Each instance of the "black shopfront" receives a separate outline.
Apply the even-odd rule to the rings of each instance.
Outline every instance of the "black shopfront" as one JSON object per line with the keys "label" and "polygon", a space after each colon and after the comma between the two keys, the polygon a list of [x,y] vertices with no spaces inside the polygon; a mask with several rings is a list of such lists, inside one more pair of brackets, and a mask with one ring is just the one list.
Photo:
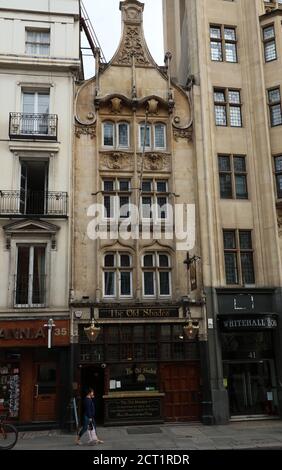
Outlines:
{"label": "black shopfront", "polygon": [[281,393],[279,379],[280,344],[279,337],[279,315],[276,310],[275,305],[273,291],[269,290],[261,291],[229,291],[223,290],[218,293],[219,313],[217,317],[223,366],[223,382],[228,394],[230,418],[247,417],[251,418],[258,417],[278,417],[281,412]]}
{"label": "black shopfront", "polygon": [[77,370],[80,396],[83,396],[87,387],[91,386],[96,389],[98,420],[106,425],[135,423],[157,423],[165,421],[188,421],[199,420],[201,407],[199,346],[198,339],[187,339],[183,332],[184,320],[179,318],[179,307],[125,308],[118,307],[99,308],[99,318],[100,334],[94,343],[89,342],[84,330],[85,324],[79,324],[79,346]]}

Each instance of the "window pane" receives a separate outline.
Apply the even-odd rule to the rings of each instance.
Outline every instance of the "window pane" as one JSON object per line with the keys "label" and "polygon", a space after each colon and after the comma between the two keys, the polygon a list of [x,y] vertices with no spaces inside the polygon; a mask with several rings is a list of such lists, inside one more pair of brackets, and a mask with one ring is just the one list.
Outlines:
{"label": "window pane", "polygon": [[216,61],[222,61],[222,46],[221,42],[217,42],[211,41],[211,60]]}
{"label": "window pane", "polygon": [[161,219],[166,219],[167,217],[167,202],[168,202],[166,197],[159,197],[157,198],[158,212],[158,218]]}
{"label": "window pane", "polygon": [[278,198],[282,198],[282,174],[278,175],[276,177],[277,192],[277,196]]}
{"label": "window pane", "polygon": [[254,272],[253,259],[253,255],[250,251],[250,253],[241,253],[241,258],[242,274],[243,282],[247,284],[254,284],[255,282]]}
{"label": "window pane", "polygon": [[268,93],[269,103],[273,103],[280,102],[280,90],[279,88],[275,88],[277,89],[269,90]]}
{"label": "window pane", "polygon": [[34,304],[44,304],[45,292],[45,247],[39,246],[34,246],[34,255],[33,278],[32,302]]}
{"label": "window pane", "polygon": [[30,247],[26,246],[18,246],[17,273],[16,297],[16,304],[23,305],[28,304],[29,277],[29,267],[30,251]]}
{"label": "window pane", "polygon": [[145,133],[145,125],[141,125],[140,128],[140,145],[142,149],[144,145],[144,137],[145,139],[145,147],[151,147],[151,127],[149,126],[147,126],[146,131],[146,139],[144,135]]}
{"label": "window pane", "polygon": [[265,40],[269,39],[274,38],[275,34],[274,26],[270,25],[272,26],[269,26],[265,28],[263,28],[263,39]]}
{"label": "window pane", "polygon": [[240,92],[238,91],[233,90],[229,90],[228,93],[229,103],[234,104],[240,104]]}
{"label": "window pane", "polygon": [[154,265],[154,255],[152,254],[146,254],[148,255],[144,255],[143,266],[146,267],[153,267]]}
{"label": "window pane", "polygon": [[236,253],[225,253],[225,263],[226,279],[226,283],[229,284],[238,284],[238,277],[237,264],[237,260]]}
{"label": "window pane", "polygon": [[241,111],[240,107],[236,107],[230,106],[230,125],[233,127],[242,127]]}
{"label": "window pane", "polygon": [[234,171],[237,172],[245,172],[246,170],[246,166],[245,157],[235,157],[233,158],[234,166]]}
{"label": "window pane", "polygon": [[107,192],[112,192],[114,189],[114,182],[113,180],[103,181],[104,187],[104,191]]}
{"label": "window pane", "polygon": [[104,145],[107,146],[113,146],[114,144],[114,127],[112,123],[104,123]]}
{"label": "window pane", "polygon": [[164,254],[159,254],[159,267],[169,267],[169,259],[168,255]]}
{"label": "window pane", "polygon": [[276,172],[280,172],[281,171],[282,173],[282,156],[278,156],[280,157],[275,157],[275,168]]}
{"label": "window pane", "polygon": [[142,191],[145,192],[151,192],[152,190],[152,181],[150,180],[146,180],[142,181]]}
{"label": "window pane", "polygon": [[225,95],[224,91],[214,91],[214,102],[225,102]]}
{"label": "window pane", "polygon": [[152,272],[145,272],[143,273],[144,285],[144,295],[155,295],[154,280],[154,273]]}
{"label": "window pane", "polygon": [[237,55],[236,44],[232,43],[226,43],[225,46],[225,53],[226,61],[229,62],[233,63],[237,62]]}
{"label": "window pane", "polygon": [[152,201],[151,197],[142,197],[142,217],[145,218],[149,219],[152,217],[151,210]]}
{"label": "window pane", "polygon": [[160,291],[160,295],[170,295],[170,273],[168,272],[159,272]]}
{"label": "window pane", "polygon": [[165,181],[157,181],[157,192],[167,192],[167,182]]}
{"label": "window pane", "polygon": [[236,249],[236,243],[235,232],[233,231],[224,231],[224,249]]}
{"label": "window pane", "polygon": [[226,126],[227,124],[226,111],[226,107],[224,106],[215,105],[215,115],[216,125],[221,126]]}
{"label": "window pane", "polygon": [[213,26],[211,27],[210,28],[210,37],[213,38],[217,39],[221,39],[221,29],[222,28]]}
{"label": "window pane", "polygon": [[236,41],[236,33],[235,28],[224,28],[224,36],[225,40]]}
{"label": "window pane", "polygon": [[155,130],[155,147],[158,148],[165,148],[165,126],[162,124],[156,124],[154,128]]}
{"label": "window pane", "polygon": [[276,46],[275,40],[265,43],[264,45],[265,61],[267,62],[277,59]]}
{"label": "window pane", "polygon": [[119,187],[120,191],[129,191],[130,187],[130,181],[128,180],[120,180],[119,183]]}
{"label": "window pane", "polygon": [[111,196],[104,196],[104,217],[109,218],[113,218],[114,214],[114,198]]}
{"label": "window pane", "polygon": [[105,295],[108,296],[114,296],[115,294],[115,272],[104,272],[105,291]]}
{"label": "window pane", "polygon": [[218,158],[219,166],[219,170],[223,172],[224,171],[231,171],[230,158],[230,156],[219,156]]}
{"label": "window pane", "polygon": [[130,267],[131,265],[131,259],[129,255],[125,254],[121,254],[120,257],[120,266],[123,267]]}
{"label": "window pane", "polygon": [[122,147],[128,147],[129,143],[128,132],[129,128],[128,124],[124,123],[122,123],[118,125],[119,141],[119,146]]}
{"label": "window pane", "polygon": [[130,201],[129,196],[121,196],[119,197],[120,205],[120,218],[128,218],[130,214],[129,207]]}
{"label": "window pane", "polygon": [[236,197],[239,199],[244,199],[248,198],[247,185],[247,179],[245,175],[235,175],[235,181],[236,193]]}
{"label": "window pane", "polygon": [[105,254],[104,262],[104,266],[107,267],[114,267],[115,265],[115,255],[113,254],[107,254],[106,256]]}
{"label": "window pane", "polygon": [[127,296],[131,295],[131,273],[129,272],[121,272],[120,275],[120,283],[121,281],[120,289],[121,295]]}
{"label": "window pane", "polygon": [[233,197],[232,192],[232,181],[231,174],[220,174],[220,197],[223,198],[231,199]]}
{"label": "window pane", "polygon": [[282,105],[278,104],[270,107],[271,119],[271,125],[274,126],[281,125],[282,123],[282,115],[281,106]]}
{"label": "window pane", "polygon": [[240,247],[241,251],[243,249],[252,249],[252,239],[251,232],[249,231],[239,231]]}

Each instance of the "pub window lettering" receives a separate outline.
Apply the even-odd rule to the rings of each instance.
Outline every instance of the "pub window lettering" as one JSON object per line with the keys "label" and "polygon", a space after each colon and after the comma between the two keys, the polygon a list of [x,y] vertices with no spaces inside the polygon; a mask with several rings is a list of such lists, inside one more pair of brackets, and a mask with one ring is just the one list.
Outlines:
{"label": "pub window lettering", "polygon": [[253,259],[252,236],[252,232],[248,230],[223,230],[224,248],[225,268],[226,284],[231,285],[242,285],[249,284],[253,285],[255,282],[254,263]]}

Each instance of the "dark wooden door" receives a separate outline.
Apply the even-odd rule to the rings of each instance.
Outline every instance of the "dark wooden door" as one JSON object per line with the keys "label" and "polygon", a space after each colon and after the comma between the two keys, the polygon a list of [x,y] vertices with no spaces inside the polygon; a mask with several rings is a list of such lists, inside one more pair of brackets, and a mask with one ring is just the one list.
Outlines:
{"label": "dark wooden door", "polygon": [[34,388],[33,411],[33,421],[56,421],[57,417],[57,384],[58,380],[57,367],[56,363],[51,363],[43,362],[41,363],[36,363],[34,373]]}
{"label": "dark wooden door", "polygon": [[200,368],[198,362],[191,362],[184,364],[165,364],[161,366],[161,376],[162,390],[165,394],[164,403],[164,415],[166,420],[171,421],[198,421],[200,418],[201,403],[200,384]]}

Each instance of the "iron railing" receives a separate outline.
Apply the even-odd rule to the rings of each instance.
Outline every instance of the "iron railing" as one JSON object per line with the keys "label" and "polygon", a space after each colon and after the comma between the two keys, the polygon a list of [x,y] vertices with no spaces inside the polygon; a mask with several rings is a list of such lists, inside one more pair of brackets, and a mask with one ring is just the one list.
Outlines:
{"label": "iron railing", "polygon": [[8,191],[4,190],[0,190],[0,216],[20,216],[24,215],[44,217],[67,217],[68,205],[68,194],[65,192],[59,192],[53,191],[51,192],[23,190]]}
{"label": "iron railing", "polygon": [[9,133],[10,139],[21,139],[25,138],[28,139],[32,138],[46,140],[57,140],[57,132],[58,116],[54,114],[44,114],[22,113],[14,113],[10,113],[9,122]]}
{"label": "iron railing", "polygon": [[25,275],[18,273],[15,277],[15,281],[14,302],[15,306],[28,307],[39,307],[45,306],[46,300],[46,275],[42,275],[35,273],[32,275]]}

